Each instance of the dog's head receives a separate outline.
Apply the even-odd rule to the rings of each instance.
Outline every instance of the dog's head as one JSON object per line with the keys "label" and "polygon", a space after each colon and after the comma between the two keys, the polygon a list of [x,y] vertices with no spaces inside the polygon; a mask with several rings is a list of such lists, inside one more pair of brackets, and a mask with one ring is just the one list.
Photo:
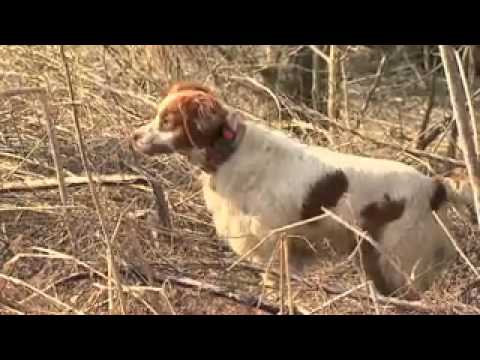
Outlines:
{"label": "dog's head", "polygon": [[201,85],[193,83],[176,83],[168,92],[159,105],[156,117],[148,123],[135,131],[132,137],[134,147],[137,151],[150,156],[162,154],[179,153],[187,156],[195,162],[205,163],[208,152],[222,156],[222,149],[212,150],[219,140],[233,140],[237,134],[238,122],[238,114],[228,111],[211,90]]}
{"label": "dog's head", "polygon": [[204,149],[213,145],[218,138],[222,136],[222,132],[229,121],[229,113],[216,97],[211,90],[197,84],[181,83],[174,85],[159,105],[157,115],[152,121],[136,130],[133,135],[133,142],[136,150],[147,155],[153,155],[177,152],[182,153],[188,153],[196,149]]}

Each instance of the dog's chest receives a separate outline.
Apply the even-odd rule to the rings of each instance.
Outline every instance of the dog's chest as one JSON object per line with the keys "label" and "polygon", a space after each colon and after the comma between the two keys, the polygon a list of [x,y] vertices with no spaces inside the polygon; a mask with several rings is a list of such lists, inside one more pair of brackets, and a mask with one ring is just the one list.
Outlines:
{"label": "dog's chest", "polygon": [[228,183],[220,183],[220,188],[213,177],[205,178],[203,182],[203,192],[206,205],[213,217],[217,228],[236,227],[240,222],[242,228],[249,227],[257,227],[259,222],[267,231],[299,221],[303,198],[301,193],[304,188],[284,177],[275,182],[271,179],[267,179],[258,172],[253,172],[248,176],[240,177]]}

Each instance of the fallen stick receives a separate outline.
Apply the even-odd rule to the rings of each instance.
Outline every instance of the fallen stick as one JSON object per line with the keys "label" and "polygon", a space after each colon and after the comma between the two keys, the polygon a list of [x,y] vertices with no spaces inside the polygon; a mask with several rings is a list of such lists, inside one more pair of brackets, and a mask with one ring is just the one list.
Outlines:
{"label": "fallen stick", "polygon": [[[407,310],[414,311],[431,314],[435,312],[435,308],[426,304],[421,301],[412,301],[404,300],[396,298],[389,297],[385,297],[379,294],[376,294],[377,301],[383,305],[392,305],[399,308],[403,308]],[[354,293],[355,288],[350,290],[346,289],[333,287],[326,285],[320,287],[328,293],[335,295],[346,294],[345,298],[346,297],[354,298],[359,300],[363,300],[370,299],[370,295],[359,293]]]}
{"label": "fallen stick", "polygon": [[16,278],[0,273],[0,278],[15,285],[28,289],[33,292],[41,296],[52,304],[56,305],[58,307],[62,308],[67,311],[72,312],[78,315],[84,315],[84,313],[67,304],[63,302],[57,298],[50,295],[39,289],[20,279]]}
{"label": "fallen stick", "polygon": [[[20,181],[0,183],[0,193],[5,192],[24,191],[45,190],[58,188],[58,178],[48,178],[46,179],[27,179],[24,181]],[[147,183],[144,177],[137,175],[132,175],[115,174],[111,175],[92,176],[94,183],[105,185],[115,185],[132,184],[140,182]],[[85,176],[72,176],[64,178],[65,186],[71,186],[88,185],[88,178]]]}
{"label": "fallen stick", "polygon": [[130,150],[133,155],[135,164],[131,164],[127,162],[123,162],[131,169],[141,175],[145,182],[149,184],[152,190],[154,197],[156,208],[158,220],[166,227],[170,230],[172,230],[172,220],[170,215],[169,206],[168,200],[162,185],[160,181],[155,178],[155,176],[138,164],[138,161],[136,160],[135,151],[130,143]]}
{"label": "fallen stick", "polygon": [[[205,290],[209,293],[220,297],[225,298],[246,306],[259,309],[267,313],[275,315],[280,312],[280,308],[277,306],[264,301],[255,296],[239,293],[225,287],[204,282],[180,275],[172,275],[162,274],[157,271],[152,271],[152,282],[161,284],[167,281],[174,283],[182,287],[188,288]],[[126,272],[135,274],[138,279],[146,285],[150,285],[146,282],[146,277],[137,270],[139,269],[134,269],[124,262],[127,267],[122,270]],[[302,314],[304,313],[297,308],[296,313]]]}
{"label": "fallen stick", "polygon": [[162,283],[165,281],[169,281],[181,286],[189,288],[201,289],[220,297],[232,300],[236,302],[253,308],[257,308],[265,312],[276,315],[280,312],[280,308],[275,305],[267,303],[264,301],[259,301],[258,297],[235,292],[225,287],[207,283],[186,277],[182,276],[167,276],[156,274],[154,276],[154,281]]}

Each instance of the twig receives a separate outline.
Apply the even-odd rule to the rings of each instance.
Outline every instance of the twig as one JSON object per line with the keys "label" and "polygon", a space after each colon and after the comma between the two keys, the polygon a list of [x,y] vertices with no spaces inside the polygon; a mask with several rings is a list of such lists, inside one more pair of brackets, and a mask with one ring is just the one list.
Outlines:
{"label": "twig", "polygon": [[266,93],[272,98],[275,103],[276,107],[277,107],[278,117],[280,120],[281,114],[281,107],[280,102],[278,98],[271,89],[264,85],[260,83],[256,80],[250,77],[246,76],[231,76],[228,78],[235,80],[244,80],[248,82],[254,86],[260,89]]}
{"label": "twig", "polygon": [[0,273],[0,278],[19,286],[25,287],[31,291],[38,294],[50,302],[61,308],[79,315],[84,315],[84,313],[63,302],[58,299],[51,296],[29,284],[19,279]]}
{"label": "twig", "polygon": [[88,264],[70,255],[58,252],[54,250],[40,247],[35,247],[35,246],[31,249],[36,251],[41,252],[41,254],[31,253],[21,253],[17,254],[11,259],[4,264],[7,269],[12,267],[15,262],[22,258],[40,258],[53,259],[66,260],[71,261],[83,267],[88,270],[93,274],[100,277],[105,280],[107,280],[107,276],[106,276],[101,272],[97,270]]}
{"label": "twig", "polygon": [[431,89],[428,100],[427,107],[420,129],[420,132],[417,139],[417,143],[416,148],[422,150],[423,150],[437,137],[426,139],[426,132],[428,125],[430,121],[431,113],[433,109],[435,104],[436,88],[436,77],[434,73],[431,80]]}
{"label": "twig", "polygon": [[[90,192],[97,214],[100,224],[103,236],[107,249],[108,284],[109,288],[109,310],[111,314],[113,311],[113,301],[112,276],[115,276],[115,271],[112,271],[112,267],[114,266],[114,262],[111,244],[108,236],[103,211],[95,189],[94,184],[87,161],[87,157],[81,128],[80,126],[75,96],[71,79],[69,67],[64,51],[64,46],[60,45],[60,52],[65,69],[66,77],[72,104],[74,125],[81,158],[84,169],[87,175]],[[123,297],[123,294],[120,288],[118,288],[119,293],[119,297]],[[115,283],[120,287],[120,281],[116,279]]]}
{"label": "twig", "polygon": [[271,268],[275,257],[275,254],[278,250],[278,254],[280,252],[279,247],[280,249],[280,242],[277,242],[278,246],[273,250],[269,259],[264,269],[254,267],[253,265],[249,264],[244,266],[250,269],[252,269],[259,272],[262,272],[262,277],[263,279],[262,284],[262,288],[261,293],[259,297],[259,303],[261,303],[262,302],[265,291],[267,285],[266,282],[270,275]]}
{"label": "twig", "polygon": [[378,303],[376,295],[376,290],[373,281],[369,280],[366,270],[365,271],[364,255],[363,250],[362,252],[364,239],[357,236],[356,237],[357,244],[356,248],[349,257],[349,258],[357,252],[358,252],[360,269],[361,270],[362,280],[367,283],[367,287],[369,294],[374,306],[375,313],[378,315],[379,313]]}
{"label": "twig", "polygon": [[339,295],[334,297],[311,311],[311,314],[317,313],[319,311],[329,306],[335,302],[346,297],[364,287],[369,283],[365,282],[361,284],[354,287],[355,288],[350,289]]}
{"label": "twig", "polygon": [[[57,176],[60,196],[63,205],[67,204],[65,188],[63,182],[63,170],[60,157],[59,156],[58,145],[55,132],[55,128],[51,120],[50,111],[48,100],[48,93],[47,89],[38,87],[34,87],[30,88],[24,88],[7,90],[0,93],[0,97],[7,97],[30,94],[38,94],[40,101],[42,104],[46,123],[46,127],[52,153],[52,155]],[[22,162],[27,161],[24,158]]]}
{"label": "twig", "polygon": [[463,251],[462,250],[458,245],[456,241],[453,237],[444,223],[440,218],[434,210],[432,213],[434,217],[451,242],[454,247],[459,254],[478,279],[480,280],[480,273],[470,261]]}
{"label": "twig", "polygon": [[0,212],[21,211],[31,211],[35,212],[50,211],[61,211],[65,209],[76,209],[81,208],[78,206],[69,205],[67,206],[18,206],[4,207],[0,207]]}
{"label": "twig", "polygon": [[[109,242],[110,246],[110,248],[113,248],[114,243],[124,217],[127,212],[137,199],[133,199],[124,210],[123,210],[118,219],[112,235]],[[119,281],[119,278],[120,279],[115,266],[112,266],[112,272],[114,276],[113,276],[116,282],[118,282],[117,285],[117,289],[122,292],[122,285]],[[120,308],[122,312],[123,315],[125,315],[125,304],[123,296],[122,297],[119,293]],[[113,253],[112,256],[112,262],[113,260]]]}
{"label": "twig", "polygon": [[404,45],[402,48],[402,54],[408,66],[413,72],[417,78],[417,81],[421,83],[424,88],[428,87],[422,75],[418,70],[416,65],[411,61],[407,48]]}
{"label": "twig", "polygon": [[287,237],[283,234],[281,241],[284,243],[283,248],[283,252],[285,268],[285,276],[287,288],[287,296],[288,302],[289,314],[292,315],[294,314],[294,305],[292,296],[291,283],[290,273],[289,262],[289,247],[287,241]]}
{"label": "twig", "polygon": [[[384,54],[381,59],[375,76],[374,82],[368,91],[366,98],[360,112],[361,115],[365,114],[366,111],[376,90],[380,84],[381,79],[383,75],[384,70],[387,63],[387,55]],[[358,129],[359,125],[357,122],[357,127]]]}
{"label": "twig", "polygon": [[237,259],[226,271],[230,271],[237,265],[246,258],[247,258],[267,240],[271,237],[275,235],[297,227],[313,222],[320,220],[328,216],[325,214],[324,214],[305,220],[297,222],[275,229],[271,231],[253,247]]}
{"label": "twig", "polygon": [[105,84],[105,82],[103,78],[93,73],[81,72],[78,76],[82,79],[92,83],[99,87],[103,89],[117,94],[121,96],[126,96],[141,102],[145,105],[153,109],[156,109],[158,105],[153,98],[150,99],[146,96],[135,93],[131,91],[122,90]]}
{"label": "twig", "polygon": [[480,285],[480,280],[473,280],[475,281],[471,282],[465,286],[465,287],[461,292],[459,295],[459,298],[463,298],[464,303],[467,299],[464,298],[466,298],[468,293],[474,289],[477,289]]}
{"label": "twig", "polygon": [[[40,93],[40,99],[43,105],[48,136],[57,179],[60,199],[63,206],[67,206],[67,195],[64,178],[63,165],[59,153],[55,126],[51,118],[47,94],[49,94],[49,87],[47,81],[47,91]],[[70,222],[67,211],[65,208],[62,213],[64,222],[68,236],[70,239],[73,253],[77,255],[78,249],[78,245],[73,235]]]}
{"label": "twig", "polygon": [[47,135],[38,140],[36,143],[20,162],[10,171],[3,177],[2,181],[4,182],[8,180],[13,175],[23,166],[23,164],[27,162],[29,157],[33,154],[44,141],[48,136],[49,135]]}
{"label": "twig", "polygon": [[395,307],[404,308],[411,311],[417,311],[425,313],[435,313],[435,308],[431,306],[425,304],[420,301],[409,301],[396,298],[388,297],[383,296],[377,293],[377,300],[384,305],[388,305],[391,304],[397,306]]}
{"label": "twig", "polygon": [[13,96],[22,95],[45,92],[45,89],[40,87],[25,87],[27,88],[11,89],[0,92],[0,97],[9,97]]}
{"label": "twig", "polygon": [[172,231],[170,232],[171,252],[174,248],[174,232],[172,219],[169,210],[168,202],[160,181],[153,178],[147,178],[153,191],[156,207],[158,218],[163,226],[167,229]]}
{"label": "twig", "polygon": [[[274,259],[275,251],[272,251],[272,255],[269,260],[267,266],[264,267],[256,265],[252,263],[247,263],[241,264],[242,268],[261,273],[263,272],[266,273],[271,273],[278,277],[280,276],[278,271],[274,269],[270,269],[271,265],[272,264]],[[305,285],[309,288],[315,288],[314,284],[311,283],[302,277],[294,273],[293,272],[290,276],[290,277],[297,282]],[[278,246],[279,248],[279,242],[278,244],[277,248]]]}
{"label": "twig", "polygon": [[[465,163],[463,161],[445,157],[424,151],[412,149],[409,149],[403,146],[393,143],[389,143],[379,140],[372,138],[362,134],[356,130],[347,128],[341,125],[337,122],[331,119],[320,113],[313,111],[315,110],[308,109],[311,113],[317,116],[322,118],[322,120],[331,122],[333,126],[337,127],[342,130],[350,133],[354,135],[363,140],[368,141],[374,144],[381,146],[387,147],[407,153],[411,155],[449,164],[454,165],[458,167],[465,167]],[[304,123],[305,127],[313,130],[320,131],[314,124],[310,123]]]}
{"label": "twig", "polygon": [[321,58],[328,64],[330,64],[330,60],[329,56],[328,56],[321,50],[316,46],[314,45],[309,45],[309,48],[316,54]]}
{"label": "twig", "polygon": [[373,302],[376,315],[379,315],[380,313],[376,291],[374,286],[373,282],[369,280],[368,282],[368,286],[369,292]]}
{"label": "twig", "polygon": [[63,167],[61,159],[59,155],[58,144],[55,128],[50,115],[50,111],[48,103],[47,95],[46,90],[40,94],[40,99],[43,105],[47,132],[48,136],[54,164],[56,171],[59,192],[62,205],[67,205],[67,195],[64,182]]}
{"label": "twig", "polygon": [[[424,136],[421,136],[418,140],[416,146],[417,149],[421,150],[425,150],[426,146],[427,147],[433,142],[443,133],[445,133],[446,129],[442,126],[441,125],[437,125],[431,129],[429,133]],[[440,138],[439,144],[441,143],[441,139]]]}
{"label": "twig", "polygon": [[282,316],[284,313],[285,301],[284,297],[285,293],[284,289],[285,279],[285,263],[284,250],[285,244],[282,238],[279,239],[280,244],[279,248],[280,270],[279,296],[280,300],[280,312],[279,312]]}
{"label": "twig", "polygon": [[[92,276],[90,272],[76,272],[67,276],[55,281],[46,287],[41,290],[45,292],[53,288],[70,282],[82,280],[91,278]],[[35,293],[30,296],[20,301],[19,304],[22,305],[30,301],[38,296],[38,295],[39,294]]]}
{"label": "twig", "polygon": [[[0,184],[0,193],[5,192],[30,191],[53,189],[58,187],[58,178],[48,178],[40,180],[32,179],[26,179],[23,181],[7,182]],[[124,184],[129,185],[136,183],[147,183],[144,177],[136,175],[112,174],[110,175],[91,175],[91,181],[97,184],[105,186],[120,185]],[[71,186],[87,185],[89,182],[89,178],[82,176],[72,176],[64,178],[64,184],[66,187]]]}
{"label": "twig", "polygon": [[268,313],[274,314],[278,314],[280,310],[278,306],[261,301],[256,297],[235,292],[227,288],[199,281],[191,278],[180,276],[171,276],[155,273],[153,277],[156,282],[160,282],[169,281],[184,287],[205,290],[215,295],[232,300],[239,303],[250,307],[257,308]]}
{"label": "twig", "polygon": [[134,291],[131,291],[130,294],[138,301],[143,305],[155,315],[159,315],[158,311],[150,304],[138,294]]}
{"label": "twig", "polygon": [[[55,168],[53,168],[46,164],[43,164],[36,160],[32,160],[27,158],[28,157],[23,157],[15,154],[0,152],[0,157],[8,158],[18,160],[25,163],[36,166],[39,166],[50,171],[55,172]],[[66,170],[65,171],[65,172],[70,175],[74,175],[72,173]]]}
{"label": "twig", "polygon": [[12,312],[18,315],[25,315],[29,311],[19,304],[9,300],[5,298],[0,295],[0,305],[7,309],[7,310]]}
{"label": "twig", "polygon": [[135,164],[134,165],[126,164],[128,166],[133,170],[141,174],[146,180],[149,184],[151,188],[154,195],[158,219],[165,227],[169,231],[170,235],[171,251],[173,251],[174,247],[175,231],[169,209],[169,203],[161,182],[161,181],[156,178],[152,175],[145,169],[139,165],[135,152],[131,144],[130,144],[129,148],[131,153],[132,153]]}
{"label": "twig", "polygon": [[350,224],[340,217],[328,209],[322,206],[323,211],[334,220],[361,238],[365,240],[381,254],[385,257],[395,270],[405,278],[406,284],[414,290],[412,282],[410,278],[399,266],[391,257],[391,256],[381,249],[379,245],[368,235],[360,230],[354,225]]}
{"label": "twig", "polygon": [[[391,297],[386,297],[381,295],[377,293],[376,296],[377,302],[383,305],[393,305],[400,308],[404,308],[411,311],[418,311],[424,313],[435,313],[435,308],[431,306],[425,304],[420,301],[409,301]],[[329,286],[323,286],[323,289],[327,292],[333,294],[344,294],[347,290],[333,288]],[[351,291],[348,295],[350,297],[360,299],[368,299],[369,296],[361,293],[355,294],[355,291]]]}
{"label": "twig", "polygon": [[[149,291],[159,293],[163,298],[169,310],[172,315],[176,315],[176,313],[163,288],[151,286],[124,286],[126,285],[122,286],[123,291],[128,293],[141,292]],[[104,288],[106,287],[100,284],[94,284],[99,288]],[[147,306],[152,312],[156,313],[156,311],[149,306]],[[144,305],[146,305],[145,302]]]}

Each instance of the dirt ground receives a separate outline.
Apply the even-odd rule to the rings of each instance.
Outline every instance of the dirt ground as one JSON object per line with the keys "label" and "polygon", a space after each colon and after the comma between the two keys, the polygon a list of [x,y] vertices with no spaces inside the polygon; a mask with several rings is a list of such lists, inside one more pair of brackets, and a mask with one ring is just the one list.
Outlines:
{"label": "dirt ground", "polygon": [[[237,258],[224,243],[217,238],[209,215],[205,209],[197,180],[198,171],[178,156],[148,159],[134,155],[128,146],[128,133],[154,115],[154,105],[171,80],[149,57],[143,46],[119,46],[109,49],[99,46],[65,46],[65,62],[58,46],[0,46],[0,216],[0,314],[270,314],[278,311],[280,302],[277,289],[263,289],[259,284],[262,269],[243,262],[230,269]],[[228,103],[282,128],[306,143],[320,143],[336,150],[403,161],[429,174],[443,172],[446,164],[400,150],[412,146],[427,108],[429,88],[408,66],[397,65],[381,82],[363,116],[358,115],[375,77],[352,68],[346,88],[348,108],[342,110],[341,124],[344,129],[325,133],[309,126],[307,115],[288,122],[275,121],[276,107],[270,96],[244,79],[254,76],[249,67],[260,61],[252,47],[244,47],[245,55],[235,64],[225,64],[210,57],[208,63],[201,63],[202,52],[182,54],[186,60],[182,63],[184,76],[214,86]],[[300,313],[327,314],[478,314],[480,310],[480,292],[473,269],[459,256],[421,301],[411,303],[373,297],[353,262],[326,262],[302,279],[292,279],[293,302]],[[480,251],[479,230],[467,219],[460,219],[454,212],[452,234],[472,264],[478,268]],[[155,204],[151,186],[138,172],[145,168],[162,185],[170,209],[171,229],[154,219]],[[66,179],[78,179],[78,184],[67,183],[64,204],[59,193],[55,164],[49,142],[47,120],[54,122],[59,155]],[[110,175],[110,180],[90,189],[78,144],[74,117],[79,121],[86,150],[86,161],[94,177]],[[451,112],[444,84],[440,82],[438,100],[431,114],[431,125],[440,124]],[[445,156],[447,140],[445,136],[429,146],[424,152]],[[358,119],[362,124],[356,132],[348,131]],[[72,100],[65,64],[67,64],[74,96]]]}

